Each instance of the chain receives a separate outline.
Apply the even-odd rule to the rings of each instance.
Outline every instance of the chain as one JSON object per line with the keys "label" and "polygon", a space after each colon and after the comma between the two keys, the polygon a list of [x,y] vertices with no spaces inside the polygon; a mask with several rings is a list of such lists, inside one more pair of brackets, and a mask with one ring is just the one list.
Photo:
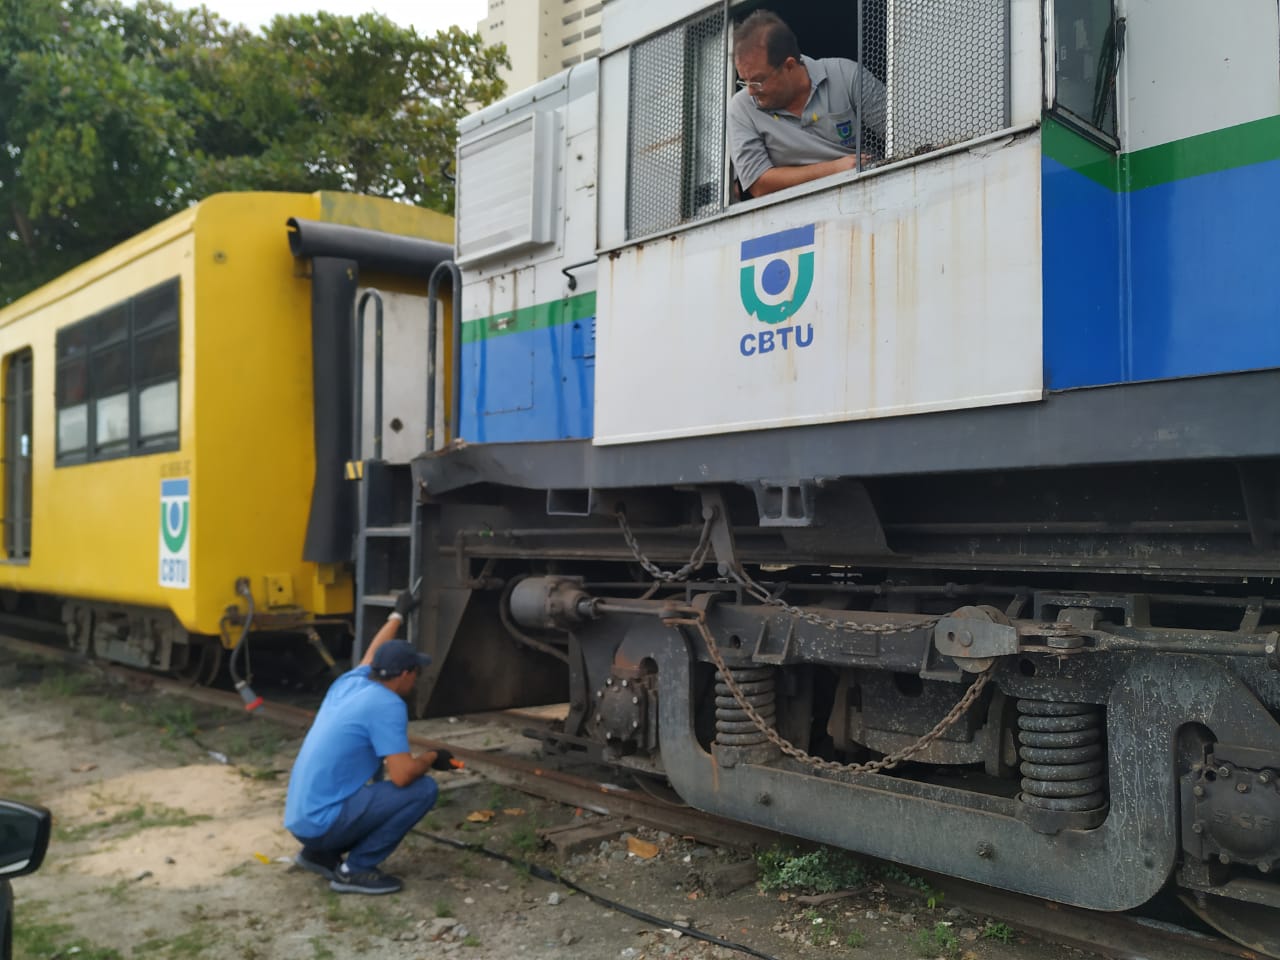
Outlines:
{"label": "chain", "polygon": [[991,677],[990,666],[979,675],[961,698],[934,727],[913,744],[879,759],[859,764],[848,764],[826,760],[810,755],[785,739],[762,717],[742,692],[724,660],[701,611],[695,611],[693,616],[665,620],[670,625],[691,625],[698,630],[721,677],[738,705],[748,716],[763,735],[786,755],[818,769],[849,774],[880,772],[890,769],[921,752],[937,739],[963,715],[981,694]]}
{"label": "chain", "polygon": [[711,548],[711,536],[714,514],[705,519],[698,543],[688,563],[674,572],[664,571],[648,559],[643,553],[629,525],[624,511],[620,508],[615,515],[627,545],[644,570],[657,580],[669,583],[685,580],[694,571],[704,565]]}
{"label": "chain", "polygon": [[885,635],[933,628],[943,617],[924,618],[906,623],[864,623],[825,617],[790,604],[772,593],[742,570],[730,568],[730,576],[751,596],[762,604],[776,607],[794,618],[820,626],[858,633],[870,633]]}

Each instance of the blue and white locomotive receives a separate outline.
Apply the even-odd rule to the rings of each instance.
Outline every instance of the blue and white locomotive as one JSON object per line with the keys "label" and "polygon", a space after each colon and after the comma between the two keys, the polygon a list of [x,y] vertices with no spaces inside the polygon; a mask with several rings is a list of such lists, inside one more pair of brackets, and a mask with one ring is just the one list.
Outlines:
{"label": "blue and white locomotive", "polygon": [[449,442],[416,460],[415,564],[427,591],[417,638],[438,664],[419,689],[419,712],[455,708],[463,690],[499,685],[507,702],[567,698],[571,710],[556,742],[670,783],[686,801],[707,810],[923,868],[1096,910],[1128,910],[1172,887],[1207,920],[1256,949],[1280,957],[1280,428],[1280,270],[1280,31],[1275,0],[870,0],[787,4],[782,11],[807,55],[856,58],[886,86],[886,122],[873,164],[757,199],[739,200],[726,150],[726,108],[733,88],[732,23],[758,4],[619,0],[605,7],[600,56],[476,114],[461,126],[456,257],[461,276],[456,405]]}

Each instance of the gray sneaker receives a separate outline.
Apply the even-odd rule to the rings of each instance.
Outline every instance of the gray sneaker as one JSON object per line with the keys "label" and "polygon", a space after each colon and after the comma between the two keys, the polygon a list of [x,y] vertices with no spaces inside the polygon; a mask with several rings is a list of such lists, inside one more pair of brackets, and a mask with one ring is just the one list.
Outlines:
{"label": "gray sneaker", "polygon": [[367,871],[351,872],[345,863],[333,870],[334,876],[330,883],[330,889],[338,893],[351,893],[369,895],[379,895],[395,893],[401,890],[403,886],[401,879],[383,873],[375,868]]}
{"label": "gray sneaker", "polygon": [[309,854],[305,848],[294,856],[294,864],[300,868],[321,876],[327,880],[334,880],[335,871],[342,861],[340,855],[321,852],[319,853],[313,852]]}

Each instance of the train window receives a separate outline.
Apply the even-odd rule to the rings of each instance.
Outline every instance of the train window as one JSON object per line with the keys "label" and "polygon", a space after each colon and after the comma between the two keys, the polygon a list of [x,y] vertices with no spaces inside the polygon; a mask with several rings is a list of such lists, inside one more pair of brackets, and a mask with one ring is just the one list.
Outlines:
{"label": "train window", "polygon": [[6,356],[4,367],[4,518],[3,522],[6,557],[11,562],[28,562],[31,554],[32,476],[33,391],[32,387],[33,355],[29,347]]}
{"label": "train window", "polygon": [[56,333],[57,463],[63,465],[176,448],[178,444],[180,343],[178,282],[174,280],[148,290]]}
{"label": "train window", "polygon": [[1074,127],[1114,147],[1118,146],[1116,118],[1116,84],[1119,58],[1123,43],[1123,20],[1116,20],[1113,0],[1059,0],[1054,4],[1053,27],[1054,71],[1054,113]]}
{"label": "train window", "polygon": [[724,196],[724,125],[728,94],[725,51],[725,16],[721,10],[688,22],[638,44],[631,53],[631,121],[629,127],[630,186],[627,208],[627,238],[647,235],[721,210]]}

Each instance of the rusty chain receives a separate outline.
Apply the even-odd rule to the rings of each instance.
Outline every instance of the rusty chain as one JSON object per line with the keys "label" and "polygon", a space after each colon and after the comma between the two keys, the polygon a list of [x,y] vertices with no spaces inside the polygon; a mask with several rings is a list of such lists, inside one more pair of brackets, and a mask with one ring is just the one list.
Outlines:
{"label": "rusty chain", "polygon": [[[730,577],[742,587],[746,593],[762,604],[775,607],[792,617],[820,626],[856,633],[870,633],[885,635],[932,628],[940,621],[941,617],[924,618],[905,623],[867,623],[829,618],[788,603],[772,593],[734,564],[727,564]],[[657,580],[669,583],[685,580],[690,574],[705,563],[711,546],[710,537],[715,514],[705,520],[699,541],[689,562],[673,573],[661,570],[644,555],[626,519],[625,513],[620,509],[615,514],[627,545],[644,570]]]}
{"label": "rusty chain", "polygon": [[641,550],[622,509],[618,509],[615,515],[625,541],[635,557],[646,572],[659,581],[673,583],[687,579],[690,573],[704,565],[711,548],[711,532],[714,519],[714,513],[705,519],[699,540],[688,562],[675,572],[664,571],[646,557]]}
{"label": "rusty chain", "polygon": [[991,667],[979,674],[963,696],[935,726],[912,744],[879,759],[858,764],[848,764],[814,757],[785,739],[762,717],[738,687],[707,625],[704,613],[696,609],[691,616],[665,619],[668,625],[693,625],[699,632],[720,675],[736,702],[765,737],[786,755],[817,769],[852,774],[879,772],[890,769],[921,752],[937,739],[965,713],[983,691],[991,676]]}

